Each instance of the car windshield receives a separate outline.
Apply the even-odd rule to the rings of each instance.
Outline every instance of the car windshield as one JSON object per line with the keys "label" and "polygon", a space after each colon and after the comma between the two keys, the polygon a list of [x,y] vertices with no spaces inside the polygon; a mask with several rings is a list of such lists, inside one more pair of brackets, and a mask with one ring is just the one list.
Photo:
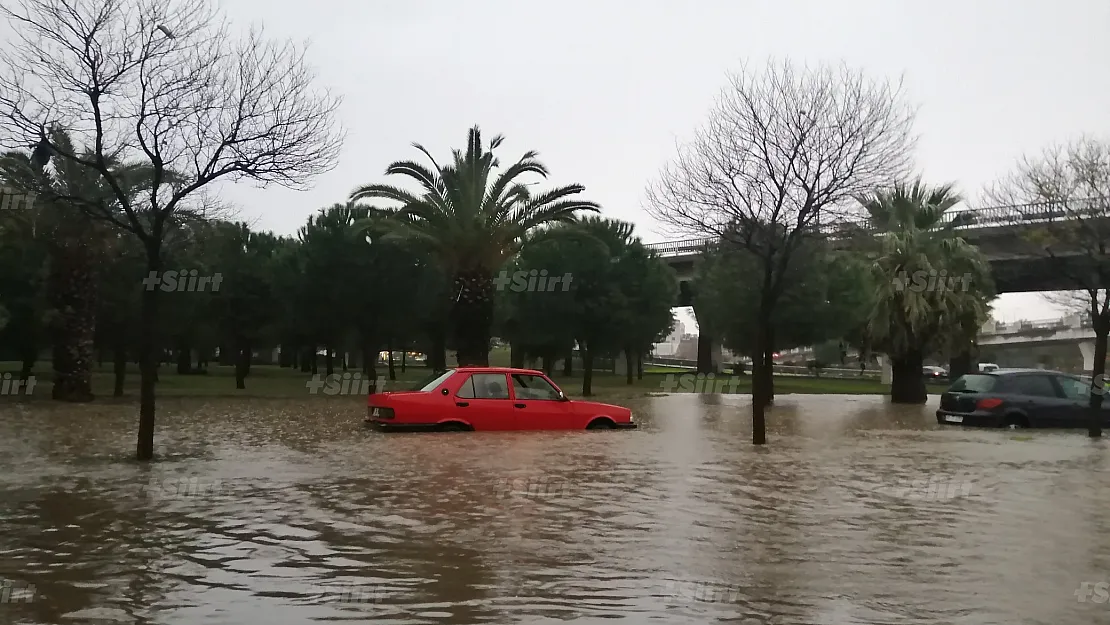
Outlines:
{"label": "car windshield", "polygon": [[971,393],[990,392],[994,387],[997,380],[996,376],[969,374],[961,377],[954,382],[949,388],[949,392],[966,392]]}
{"label": "car windshield", "polygon": [[452,369],[440,374],[432,374],[424,378],[414,389],[423,392],[429,392],[434,390],[454,373],[456,371]]}

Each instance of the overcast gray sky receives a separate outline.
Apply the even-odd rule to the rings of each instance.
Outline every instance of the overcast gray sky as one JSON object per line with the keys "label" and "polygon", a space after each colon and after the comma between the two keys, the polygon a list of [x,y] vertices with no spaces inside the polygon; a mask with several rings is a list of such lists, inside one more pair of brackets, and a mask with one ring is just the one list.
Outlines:
{"label": "overcast gray sky", "polygon": [[[280,233],[294,233],[313,210],[343,199],[357,184],[382,180],[384,167],[393,160],[418,156],[408,144],[418,140],[438,155],[464,143],[467,128],[477,122],[487,134],[504,133],[503,161],[535,148],[553,173],[552,183],[582,182],[607,216],[633,221],[646,241],[668,238],[641,210],[645,186],[674,152],[675,142],[689,136],[703,120],[728,71],[776,57],[812,63],[845,61],[880,76],[904,76],[909,96],[918,105],[919,167],[929,182],[955,181],[966,195],[975,198],[982,186],[1006,172],[1020,154],[1084,133],[1110,137],[1110,3],[1106,0],[1005,1],[983,0],[918,2],[845,0],[834,2],[747,1],[571,0],[543,3],[496,0],[316,0],[223,0],[233,20],[242,25],[261,21],[271,35],[310,41],[309,56],[325,84],[345,96],[341,117],[350,134],[338,169],[322,177],[313,191],[227,189],[244,218]],[[1036,295],[1007,295],[996,303],[996,316],[1005,319],[1050,317],[1056,311]]]}

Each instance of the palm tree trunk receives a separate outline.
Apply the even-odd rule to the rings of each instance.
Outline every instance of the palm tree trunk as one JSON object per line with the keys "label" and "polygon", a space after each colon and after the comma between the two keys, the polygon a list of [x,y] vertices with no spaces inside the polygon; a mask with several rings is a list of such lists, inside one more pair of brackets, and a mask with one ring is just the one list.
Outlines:
{"label": "palm tree trunk", "polygon": [[450,314],[459,366],[489,366],[489,345],[493,312],[493,287],[491,274],[483,270],[467,270],[455,274],[452,292],[453,300]]}
{"label": "palm tree trunk", "polygon": [[891,357],[892,376],[891,389],[891,402],[899,404],[924,404],[927,400],[927,391],[922,373],[923,357],[920,349],[913,349],[904,354]]}
{"label": "palm tree trunk", "polygon": [[564,360],[563,365],[563,375],[567,377],[573,377],[573,350],[570,350]]}
{"label": "palm tree trunk", "polygon": [[634,368],[635,365],[633,351],[627,347],[624,351],[623,355],[625,359],[626,379],[626,385],[632,385],[634,381],[634,377],[635,373]]}
{"label": "palm tree trunk", "polygon": [[[97,265],[94,249],[90,246],[88,233],[83,226],[80,232],[71,232],[71,226],[54,234],[61,239],[52,250],[49,289],[52,306],[59,314],[53,326],[53,356],[54,382],[51,396],[56,400],[74,402],[87,402],[93,399],[91,380],[97,304]],[[76,219],[74,225],[88,226]]]}

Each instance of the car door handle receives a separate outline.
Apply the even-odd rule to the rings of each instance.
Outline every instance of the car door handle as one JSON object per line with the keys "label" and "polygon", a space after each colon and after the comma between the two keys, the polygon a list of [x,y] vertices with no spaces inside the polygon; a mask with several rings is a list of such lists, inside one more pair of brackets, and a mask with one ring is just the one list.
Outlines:
{"label": "car door handle", "polygon": [[456,402],[456,406],[461,407],[468,407],[470,403],[466,402]]}
{"label": "car door handle", "polygon": [[526,408],[526,404],[524,403],[516,403],[513,405],[517,408]]}

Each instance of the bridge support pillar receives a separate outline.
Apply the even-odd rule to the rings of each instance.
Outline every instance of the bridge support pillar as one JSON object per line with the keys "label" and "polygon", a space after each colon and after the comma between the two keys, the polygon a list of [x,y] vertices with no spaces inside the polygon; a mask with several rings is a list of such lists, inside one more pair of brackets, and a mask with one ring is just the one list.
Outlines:
{"label": "bridge support pillar", "polygon": [[1083,341],[1078,344],[1083,362],[1083,371],[1086,375],[1093,371],[1094,367],[1094,361],[1095,345],[1093,341]]}
{"label": "bridge support pillar", "polygon": [[880,379],[880,383],[886,385],[892,384],[893,378],[891,359],[887,354],[879,354],[875,356],[880,365],[881,370]]}

